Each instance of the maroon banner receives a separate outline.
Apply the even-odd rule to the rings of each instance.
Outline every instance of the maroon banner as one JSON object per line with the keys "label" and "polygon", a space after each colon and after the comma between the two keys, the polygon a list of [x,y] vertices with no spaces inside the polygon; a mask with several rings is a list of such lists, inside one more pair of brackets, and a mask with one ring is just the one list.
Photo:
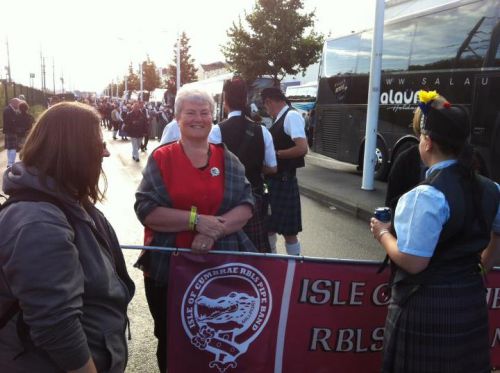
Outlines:
{"label": "maroon banner", "polygon": [[[377,275],[378,263],[302,260],[259,256],[223,255],[214,254],[201,256],[187,253],[172,255],[169,284],[168,307],[168,369],[169,373],[190,372],[285,372],[290,373],[315,372],[380,372],[385,315],[387,311],[387,272]],[[493,366],[500,366],[500,272],[494,271],[488,275],[487,299],[490,312],[491,349]]]}
{"label": "maroon banner", "polygon": [[221,372],[233,370],[235,372],[273,372],[281,301],[287,268],[287,259],[273,260],[255,256],[207,255],[180,254],[172,256],[169,282],[168,345],[168,373],[183,372]]}
{"label": "maroon banner", "polygon": [[[387,312],[388,296],[387,291],[388,271],[383,274],[376,274],[380,265],[346,262],[297,262],[288,319],[282,372],[329,372],[340,371],[344,373],[379,372],[381,365],[381,355],[385,317]],[[298,354],[301,359],[290,359]]]}

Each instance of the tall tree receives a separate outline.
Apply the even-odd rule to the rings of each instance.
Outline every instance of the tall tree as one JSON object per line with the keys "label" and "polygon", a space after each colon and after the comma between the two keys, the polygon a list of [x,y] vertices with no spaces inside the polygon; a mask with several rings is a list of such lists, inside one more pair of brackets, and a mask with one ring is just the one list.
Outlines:
{"label": "tall tree", "polygon": [[249,27],[243,25],[241,18],[231,26],[227,33],[230,40],[221,50],[232,70],[237,71],[245,78],[251,80],[264,75],[271,75],[278,83],[287,74],[295,75],[300,72],[304,73],[308,66],[318,61],[324,37],[313,30],[315,12],[305,13],[298,12],[303,9],[303,0],[257,0],[252,12],[244,17]]}
{"label": "tall tree", "polygon": [[[189,52],[190,48],[189,41],[190,40],[187,36],[185,32],[182,32],[180,39],[180,68],[181,72],[180,76],[181,86],[186,83],[192,82],[197,80],[197,70],[194,65],[194,60]],[[173,94],[176,95],[177,75],[177,40],[174,46],[174,53],[173,64],[168,66],[168,74],[169,78],[166,83],[168,91]]]}
{"label": "tall tree", "polygon": [[130,63],[129,68],[127,79],[127,87],[128,91],[139,90],[140,86],[139,77],[134,71],[132,63]]}
{"label": "tall tree", "polygon": [[150,92],[159,87],[161,83],[159,73],[155,63],[150,60],[149,56],[147,56],[147,60],[142,62],[143,78],[144,79],[143,83],[144,89]]}

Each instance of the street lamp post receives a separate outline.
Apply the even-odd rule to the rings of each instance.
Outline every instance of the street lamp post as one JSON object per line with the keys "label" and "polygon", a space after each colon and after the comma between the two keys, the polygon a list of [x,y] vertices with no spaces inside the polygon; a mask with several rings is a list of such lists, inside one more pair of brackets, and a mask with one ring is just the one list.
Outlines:
{"label": "street lamp post", "polygon": [[176,52],[177,56],[176,55],[177,59],[176,80],[176,91],[178,91],[180,89],[181,85],[181,70],[180,72],[181,66],[180,47],[181,37],[180,33],[178,33],[177,48]]}
{"label": "street lamp post", "polygon": [[140,84],[140,101],[143,101],[143,72],[142,61],[139,66]]}

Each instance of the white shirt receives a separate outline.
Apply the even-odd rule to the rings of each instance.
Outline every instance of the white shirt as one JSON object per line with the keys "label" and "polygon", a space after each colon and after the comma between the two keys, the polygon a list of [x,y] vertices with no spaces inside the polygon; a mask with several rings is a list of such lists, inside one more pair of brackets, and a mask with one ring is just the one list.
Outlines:
{"label": "white shirt", "polygon": [[[274,145],[272,137],[268,129],[261,125],[264,142],[265,151],[264,160],[264,165],[268,167],[273,167],[277,166],[277,162],[276,157]],[[210,133],[209,138],[209,142],[214,143],[218,143],[222,142],[222,138],[220,129],[219,125],[214,125]],[[228,119],[232,117],[241,115],[241,111],[233,111],[228,114]]]}
{"label": "white shirt", "polygon": [[160,145],[179,140],[180,138],[180,129],[178,123],[174,118],[173,120],[166,125],[163,131],[162,136],[160,141]]}
{"label": "white shirt", "polygon": [[[294,110],[290,110],[285,118],[284,125],[284,132],[294,140],[298,138],[302,138],[306,139],[305,128],[305,122],[302,116],[298,112]],[[280,118],[289,108],[286,104],[280,111],[274,121],[273,126]]]}

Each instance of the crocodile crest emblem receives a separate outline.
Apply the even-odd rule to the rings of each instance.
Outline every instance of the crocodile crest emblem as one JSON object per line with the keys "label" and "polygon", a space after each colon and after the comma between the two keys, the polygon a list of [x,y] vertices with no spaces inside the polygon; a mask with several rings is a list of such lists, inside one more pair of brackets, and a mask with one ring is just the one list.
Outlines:
{"label": "crocodile crest emblem", "polygon": [[[184,329],[192,344],[198,349],[206,351],[214,355],[214,359],[209,363],[209,368],[215,368],[221,373],[237,366],[237,358],[248,350],[249,346],[259,335],[269,320],[272,308],[272,297],[268,281],[259,270],[249,265],[241,263],[229,263],[202,271],[192,280],[183,297],[181,316]],[[222,289],[231,289],[226,292]]]}

